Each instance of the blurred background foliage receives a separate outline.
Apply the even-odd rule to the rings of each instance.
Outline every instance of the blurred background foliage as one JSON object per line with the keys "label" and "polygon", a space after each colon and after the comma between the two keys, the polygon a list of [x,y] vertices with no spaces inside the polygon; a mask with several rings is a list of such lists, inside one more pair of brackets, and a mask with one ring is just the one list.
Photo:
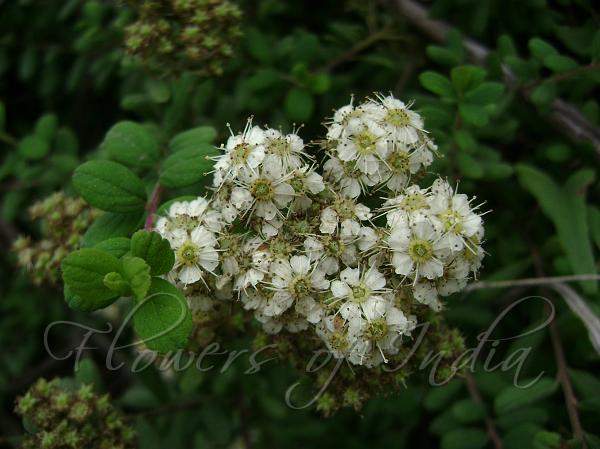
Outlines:
{"label": "blurred background foliage", "polygon": [[[47,323],[68,319],[104,330],[110,315],[84,316],[67,309],[59,286],[48,282],[36,287],[8,250],[19,235],[44,236],[45,220],[31,221],[27,207],[61,189],[71,194],[70,173],[80,162],[106,151],[100,145],[106,132],[119,120],[142,122],[165,144],[177,133],[196,126],[214,127],[218,144],[228,137],[227,122],[237,132],[252,114],[256,123],[289,129],[303,125],[300,134],[307,141],[322,131],[321,118],[350,99],[388,90],[405,101],[413,101],[442,153],[434,168],[487,205],[484,281],[534,277],[597,273],[600,242],[600,185],[596,180],[600,149],[600,11],[593,0],[433,0],[427,3],[358,1],[287,2],[279,0],[240,1],[242,37],[238,39],[220,77],[209,77],[190,69],[169,77],[158,67],[149,67],[125,52],[126,28],[136,21],[136,2],[84,0],[0,0],[0,238],[3,250],[0,275],[0,433],[0,446],[19,446],[23,429],[13,403],[40,377],[73,376],[73,359],[53,360],[42,344]],[[600,357],[589,336],[590,318],[600,314],[600,295],[595,281],[572,284],[587,313],[588,327],[561,296],[548,290],[521,286],[477,290],[449,300],[446,316],[465,335],[468,347],[477,347],[477,338],[509,304],[530,294],[550,298],[557,314],[552,325],[527,336],[484,346],[472,375],[458,377],[442,388],[428,386],[428,370],[415,372],[401,393],[372,399],[358,412],[347,409],[325,420],[313,407],[293,411],[284,402],[286,388],[303,377],[283,363],[269,362],[255,375],[244,375],[248,357],[241,357],[221,374],[226,356],[212,356],[216,368],[204,374],[192,369],[166,375],[151,367],[139,373],[104,368],[111,335],[96,335],[88,342],[99,349],[88,352],[77,382],[92,384],[98,393],[108,392],[135,428],[142,448],[285,447],[529,448],[600,447]],[[541,324],[550,310],[541,300],[530,300],[517,305],[494,330],[493,337],[514,337]],[[520,348],[532,348],[519,374],[522,383],[543,373],[537,386],[523,391],[512,387],[516,366],[506,371],[484,369],[485,357],[493,351],[492,367]],[[53,352],[63,355],[81,342],[84,330],[71,326],[49,332]],[[242,337],[226,343],[226,349],[247,349],[251,344]],[[421,6],[450,29],[413,13]],[[141,171],[151,187],[158,174],[146,167]],[[197,187],[170,191],[171,198],[199,191]],[[120,350],[117,356],[130,364],[136,354]]]}

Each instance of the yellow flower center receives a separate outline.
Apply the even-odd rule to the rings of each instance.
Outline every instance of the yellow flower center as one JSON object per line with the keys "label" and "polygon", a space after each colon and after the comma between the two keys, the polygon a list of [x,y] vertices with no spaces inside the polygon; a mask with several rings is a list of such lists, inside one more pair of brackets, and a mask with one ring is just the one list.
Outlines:
{"label": "yellow flower center", "polygon": [[386,336],[388,332],[388,327],[387,323],[384,318],[380,318],[370,322],[365,330],[365,335],[369,340],[378,341],[382,340]]}
{"label": "yellow flower center", "polygon": [[351,299],[354,302],[358,303],[362,303],[368,299],[371,293],[367,286],[362,282],[360,284],[352,288]]}
{"label": "yellow flower center", "polygon": [[182,264],[187,265],[193,265],[197,263],[198,255],[198,247],[191,242],[186,242],[178,249],[176,254],[177,258]]}
{"label": "yellow flower center", "polygon": [[406,195],[402,202],[402,206],[404,210],[409,211],[415,211],[421,209],[423,209],[428,207],[425,195],[419,192],[415,192]]}
{"label": "yellow flower center", "polygon": [[273,154],[283,156],[291,154],[291,149],[289,144],[285,138],[281,137],[276,137],[278,138],[271,139],[267,145],[269,150]]}
{"label": "yellow flower center", "polygon": [[256,180],[252,186],[251,191],[253,195],[256,199],[266,201],[272,199],[274,195],[273,187],[271,181],[264,179]]}
{"label": "yellow flower center", "polygon": [[395,109],[390,109],[385,117],[385,121],[393,126],[400,127],[406,127],[410,125],[410,118],[408,114],[404,109],[397,108]]}
{"label": "yellow flower center", "polygon": [[388,160],[389,164],[394,170],[395,172],[400,173],[407,173],[409,170],[409,162],[410,158],[409,154],[405,152],[400,151],[398,152],[393,152]]}
{"label": "yellow flower center", "polygon": [[365,131],[353,136],[354,143],[356,144],[358,151],[361,155],[366,155],[375,153],[376,149],[377,137],[369,131],[365,130]]}
{"label": "yellow flower center", "polygon": [[240,143],[234,147],[231,153],[231,159],[235,164],[239,164],[244,163],[247,159],[251,151],[250,145],[246,143]]}
{"label": "yellow flower center", "polygon": [[419,239],[414,239],[409,243],[408,250],[408,255],[414,262],[418,264],[425,263],[432,259],[433,255],[433,247],[430,241]]}

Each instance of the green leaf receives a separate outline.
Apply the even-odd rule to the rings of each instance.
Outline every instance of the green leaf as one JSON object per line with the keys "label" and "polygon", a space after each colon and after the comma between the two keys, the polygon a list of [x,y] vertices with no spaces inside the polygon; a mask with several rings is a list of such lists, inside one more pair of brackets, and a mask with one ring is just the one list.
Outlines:
{"label": "green leaf", "polygon": [[136,167],[140,167],[147,168],[152,166],[157,160],[159,156],[159,147],[154,137],[148,129],[137,123],[129,121],[123,121],[115,124],[107,133],[101,146],[107,153],[110,158],[120,163]]}
{"label": "green leaf", "polygon": [[[548,175],[534,167],[519,163],[516,167],[520,182],[536,199],[545,214],[553,223],[564,251],[575,274],[589,274],[597,272],[587,224],[586,206],[584,198],[575,192],[560,188]],[[593,281],[581,282],[586,293],[595,293],[597,289],[597,283]],[[572,178],[571,183],[571,190],[582,181],[589,181],[590,172],[586,170],[580,179]]]}
{"label": "green leaf", "polygon": [[288,93],[285,100],[285,109],[288,116],[291,120],[298,122],[304,122],[311,118],[314,108],[314,100],[312,95],[307,90],[299,88],[291,88]]}
{"label": "green leaf", "polygon": [[201,126],[183,132],[172,138],[169,144],[169,149],[173,152],[177,152],[182,150],[186,150],[190,148],[195,148],[202,147],[206,144],[210,144],[217,138],[217,132],[213,127],[207,126]]}
{"label": "green leaf", "polygon": [[130,251],[130,239],[125,237],[114,237],[100,242],[95,245],[94,244],[94,248],[104,251],[118,258],[120,258]]}
{"label": "green leaf", "polygon": [[430,390],[425,397],[424,404],[425,409],[430,410],[439,410],[446,406],[459,394],[464,384],[460,381],[455,379],[451,381],[446,385],[430,389]]}
{"label": "green leaf", "polygon": [[150,287],[151,283],[150,266],[142,259],[138,257],[126,257],[122,259],[122,271],[123,277],[129,285],[134,296],[139,300],[144,299]]}
{"label": "green leaf", "polygon": [[600,395],[600,378],[597,377],[588,372],[574,369],[569,369],[569,375],[576,391],[581,398],[594,396],[595,395]]}
{"label": "green leaf", "polygon": [[531,53],[538,61],[543,62],[545,58],[551,55],[557,55],[558,53],[552,45],[545,41],[539,38],[531,38],[528,44],[529,49]]}
{"label": "green leaf", "polygon": [[68,285],[64,285],[64,300],[71,309],[82,312],[92,312],[96,310],[104,308],[114,303],[118,296],[117,294],[112,294],[115,296],[108,297],[105,299],[98,299],[90,300],[74,294],[69,288]]}
{"label": "green leaf", "polygon": [[544,58],[543,61],[544,66],[555,72],[564,72],[575,69],[579,66],[576,61],[569,57],[561,55],[549,55]]}
{"label": "green leaf", "polygon": [[496,419],[497,425],[505,429],[511,429],[523,423],[532,423],[542,425],[548,420],[549,416],[548,412],[543,407],[530,407],[512,411],[512,412],[501,416]]}
{"label": "green leaf", "polygon": [[532,92],[530,96],[531,100],[535,104],[539,107],[544,107],[549,105],[551,101],[555,98],[557,93],[556,88],[556,84],[548,82],[547,83],[543,83],[536,87]]}
{"label": "green leaf", "polygon": [[460,96],[469,90],[473,89],[482,83],[486,75],[486,71],[478,66],[466,65],[455,67],[451,70],[450,77],[454,88]]}
{"label": "green leaf", "polygon": [[94,310],[107,306],[106,302],[116,297],[115,293],[104,285],[104,279],[105,275],[111,272],[116,272],[120,271],[121,265],[120,261],[115,257],[108,253],[97,249],[90,248],[86,248],[68,254],[63,260],[61,264],[63,279],[71,294],[82,299],[86,310]]}
{"label": "green leaf", "polygon": [[462,174],[466,177],[475,179],[479,179],[483,177],[485,172],[481,164],[469,154],[462,151],[457,153],[456,159],[460,170]]}
{"label": "green leaf", "polygon": [[463,62],[463,54],[459,52],[446,48],[434,45],[430,45],[426,47],[426,53],[429,58],[433,61],[441,65],[450,67],[455,66]]}
{"label": "green leaf", "polygon": [[5,129],[6,125],[6,109],[4,104],[1,100],[0,102],[0,131],[2,131]]}
{"label": "green leaf", "polygon": [[440,96],[445,97],[449,97],[451,98],[455,96],[454,89],[449,79],[442,75],[436,72],[430,71],[426,71],[419,76],[419,80],[422,86],[428,90]]}
{"label": "green leaf", "polygon": [[50,142],[54,138],[58,125],[58,118],[53,114],[45,114],[37,120],[34,130],[34,134],[41,139]]}
{"label": "green leaf", "polygon": [[[494,407],[497,414],[504,414],[538,401],[550,396],[556,391],[558,385],[555,380],[548,378],[540,378],[537,382],[526,388],[522,388],[512,385],[503,390],[495,399],[494,403]],[[522,382],[525,385],[529,382],[526,380]]]}
{"label": "green leaf", "polygon": [[244,40],[248,47],[250,54],[257,60],[268,65],[273,57],[273,47],[266,35],[256,28],[249,28],[245,30],[245,38]]}
{"label": "green leaf", "polygon": [[146,90],[151,98],[154,102],[159,104],[166,103],[170,98],[171,94],[169,85],[167,81],[157,79],[153,79],[149,78],[146,82]]}
{"label": "green leaf", "polygon": [[465,97],[466,101],[473,104],[484,105],[495,103],[499,101],[503,95],[505,91],[504,85],[496,82],[485,82],[474,88],[468,91]]}
{"label": "green leaf", "polygon": [[97,160],[84,163],[76,169],[73,175],[73,184],[76,190],[89,204],[102,210],[121,213],[128,213],[142,210],[146,203],[146,194],[144,185],[139,177],[123,165],[110,161]]}
{"label": "green leaf", "polygon": [[540,431],[534,436],[533,445],[533,449],[551,449],[560,448],[562,440],[561,435],[555,432]]}
{"label": "green leaf", "polygon": [[60,127],[57,131],[54,137],[54,142],[53,147],[57,153],[73,156],[77,155],[77,151],[79,144],[77,137],[74,132],[70,129],[65,127]]}
{"label": "green leaf", "polygon": [[441,449],[480,449],[486,446],[488,439],[487,433],[481,429],[475,428],[458,428],[448,432],[442,437],[441,444]]}
{"label": "green leaf", "polygon": [[174,253],[168,241],[164,239],[156,232],[149,232],[144,230],[140,230],[134,234],[131,240],[131,251],[133,256],[139,257],[147,262],[151,269],[151,275],[159,275],[168,273],[173,267],[175,260]]}
{"label": "green leaf", "polygon": [[461,116],[465,122],[474,126],[479,127],[485,126],[489,121],[489,117],[487,112],[484,107],[478,105],[472,104],[464,103],[459,105],[459,112]]}
{"label": "green leaf", "polygon": [[132,292],[130,287],[129,282],[124,279],[121,273],[114,272],[110,272],[105,275],[103,281],[105,286],[116,293],[119,296],[124,297],[131,296]]}
{"label": "green leaf", "polygon": [[34,160],[40,159],[47,155],[50,149],[49,143],[42,138],[35,135],[25,136],[19,143],[18,146],[18,151],[20,155],[26,159]]}
{"label": "green leaf", "polygon": [[588,206],[588,222],[592,238],[596,244],[596,245],[600,250],[600,208],[593,206]]}
{"label": "green leaf", "polygon": [[451,413],[456,420],[461,423],[471,423],[485,420],[486,412],[485,407],[482,402],[478,402],[471,399],[464,399],[454,403],[451,409]]}
{"label": "green leaf", "polygon": [[209,157],[214,156],[219,153],[215,147],[206,143],[201,143],[195,146],[175,152],[164,161],[161,167],[159,179],[161,185],[170,188],[178,188],[190,186],[202,180],[212,168],[214,163]]}
{"label": "green leaf", "polygon": [[177,350],[185,346],[192,330],[192,321],[190,312],[186,301],[182,294],[175,286],[160,278],[153,278],[151,286],[146,299],[137,305],[134,315],[134,326],[136,331],[148,348],[162,353]]}
{"label": "green leaf", "polygon": [[108,212],[103,214],[99,217],[95,221],[86,232],[83,237],[82,242],[82,247],[89,247],[97,245],[107,239],[118,237],[128,237],[140,227],[142,223],[143,214],[141,211],[137,213],[126,214],[112,213]]}

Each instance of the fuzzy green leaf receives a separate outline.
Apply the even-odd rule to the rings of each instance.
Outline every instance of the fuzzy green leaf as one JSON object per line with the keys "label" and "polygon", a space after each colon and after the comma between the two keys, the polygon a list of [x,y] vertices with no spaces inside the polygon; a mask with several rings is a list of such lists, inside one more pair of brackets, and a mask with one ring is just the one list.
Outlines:
{"label": "fuzzy green leaf", "polygon": [[151,284],[150,266],[142,259],[138,257],[126,257],[122,259],[122,271],[123,277],[129,285],[131,291],[136,298],[136,299],[141,300],[145,297]]}
{"label": "fuzzy green leaf", "polygon": [[110,158],[120,163],[137,167],[151,167],[157,160],[159,156],[159,146],[154,137],[147,128],[137,123],[129,121],[123,121],[115,124],[108,132],[102,144],[102,148],[106,151]]}
{"label": "fuzzy green leaf", "polygon": [[73,174],[73,184],[76,190],[89,204],[102,210],[121,213],[128,213],[142,210],[146,202],[146,193],[144,185],[139,177],[126,167],[116,162],[100,160],[86,162],[78,167]]}
{"label": "fuzzy green leaf", "polygon": [[216,138],[217,134],[215,128],[208,126],[201,126],[183,132],[172,138],[169,144],[169,148],[172,152],[176,152],[193,148],[204,147],[204,144],[211,144]]}
{"label": "fuzzy green leaf", "polygon": [[107,212],[100,216],[96,220],[88,229],[84,235],[82,243],[82,247],[87,247],[94,246],[107,239],[118,237],[128,237],[142,225],[142,211],[136,213],[124,214]]}
{"label": "fuzzy green leaf", "polygon": [[106,306],[108,301],[116,297],[115,292],[104,285],[104,279],[105,275],[111,272],[119,272],[121,268],[121,263],[117,258],[108,253],[97,249],[90,248],[86,248],[71,253],[65,257],[61,264],[63,279],[71,294],[82,299],[82,304],[77,310],[95,310]]}
{"label": "fuzzy green leaf", "polygon": [[172,269],[175,261],[174,253],[168,241],[164,239],[156,232],[149,232],[144,230],[140,230],[134,234],[131,240],[131,247],[132,255],[140,258],[146,261],[150,267],[152,275],[159,275],[167,273]]}
{"label": "fuzzy green leaf", "polygon": [[100,242],[93,247],[95,248],[104,251],[118,258],[120,258],[130,251],[130,239],[125,237],[114,237]]}
{"label": "fuzzy green leaf", "polygon": [[136,306],[134,317],[134,326],[136,331],[148,348],[162,353],[176,350],[185,346],[192,329],[192,321],[190,312],[186,301],[182,294],[175,286],[160,278],[153,278],[147,297]]}
{"label": "fuzzy green leaf", "polygon": [[212,168],[214,163],[209,157],[218,154],[218,150],[212,145],[205,143],[201,143],[196,146],[181,150],[176,152],[166,159],[162,165],[159,180],[162,185],[169,188],[180,188],[189,186],[201,181]]}

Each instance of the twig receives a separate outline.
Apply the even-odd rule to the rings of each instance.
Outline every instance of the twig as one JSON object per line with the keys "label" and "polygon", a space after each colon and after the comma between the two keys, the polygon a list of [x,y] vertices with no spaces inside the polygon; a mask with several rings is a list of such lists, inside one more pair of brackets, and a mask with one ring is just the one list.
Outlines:
{"label": "twig", "polygon": [[342,64],[355,58],[358,54],[362,52],[372,45],[389,37],[389,29],[385,29],[368,36],[364,39],[356,44],[351,49],[335,58],[326,65],[325,70],[330,71]]}
{"label": "twig", "polygon": [[[559,98],[555,98],[551,103],[548,119],[555,124],[558,130],[569,139],[576,142],[585,141],[591,143],[600,158],[600,129],[588,121],[576,107]],[[401,14],[409,19],[411,23],[435,40],[443,42],[451,28],[447,23],[432,19],[428,15],[428,10],[413,0],[393,0]],[[470,59],[477,64],[484,65],[490,53],[489,49],[471,38],[464,38],[463,44]],[[518,78],[506,64],[501,65],[505,83],[511,87],[520,89],[526,99],[530,101],[533,89],[518,85]]]}
{"label": "twig", "polygon": [[146,209],[148,214],[146,219],[145,226],[145,230],[150,231],[154,228],[154,216],[159,203],[162,192],[162,188],[159,182],[157,182],[154,188]]}
{"label": "twig", "polygon": [[572,275],[528,278],[511,280],[493,281],[480,281],[467,286],[465,292],[482,289],[505,288],[520,286],[535,286],[557,284],[568,282],[584,281],[589,280],[600,280],[600,274],[588,274],[586,275]]}
{"label": "twig", "polygon": [[[580,442],[583,449],[588,449],[580,419],[577,410],[577,399],[574,393],[568,373],[568,368],[563,347],[558,330],[556,326],[555,320],[552,320],[549,325],[552,346],[557,365],[557,377],[561,385],[565,399],[565,403],[571,426],[574,436]],[[532,257],[535,269],[539,276],[544,276],[544,272],[542,260],[538,250],[534,247]],[[546,287],[542,286],[542,293],[548,298],[554,301],[552,291]],[[550,307],[546,303],[546,308]]]}
{"label": "twig", "polygon": [[[502,441],[496,429],[494,422],[490,417],[486,415],[485,421],[487,432],[489,437],[492,442],[495,449],[504,449]],[[465,371],[464,378],[467,389],[471,397],[475,402],[479,403],[483,403],[483,400],[479,391],[476,384],[475,380],[470,372]]]}

